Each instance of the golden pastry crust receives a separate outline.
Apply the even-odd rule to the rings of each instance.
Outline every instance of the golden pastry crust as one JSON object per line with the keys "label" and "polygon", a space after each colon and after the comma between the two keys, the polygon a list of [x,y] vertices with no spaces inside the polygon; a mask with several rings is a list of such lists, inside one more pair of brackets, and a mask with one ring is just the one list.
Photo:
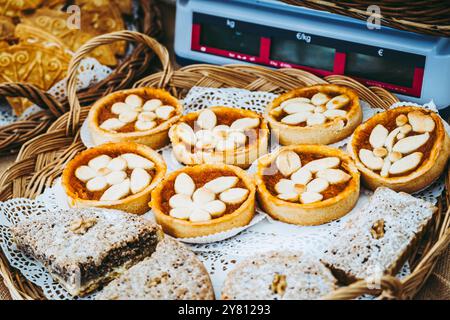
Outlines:
{"label": "golden pastry crust", "polygon": [[[358,127],[353,134],[352,140],[347,147],[348,151],[355,162],[358,169],[361,173],[363,182],[367,187],[373,190],[382,186],[392,189],[398,192],[401,191],[411,193],[421,190],[433,183],[443,172],[447,163],[450,151],[450,140],[440,117],[434,112],[423,108],[410,106],[405,106],[386,111],[378,114],[374,116]],[[419,111],[432,117],[435,123],[435,129],[434,140],[428,156],[424,156],[421,164],[411,172],[402,176],[382,177],[377,173],[367,168],[361,161],[358,155],[362,143],[367,140],[373,128],[378,124],[385,124],[391,121],[395,121],[396,117],[401,114],[406,114],[412,111]]]}
{"label": "golden pastry crust", "polygon": [[[248,145],[239,148],[232,152],[229,151],[225,152],[216,151],[210,152],[203,152],[193,153],[187,149],[185,145],[177,134],[172,129],[169,134],[173,147],[173,152],[177,160],[186,165],[193,165],[207,163],[223,163],[238,166],[242,168],[247,168],[259,157],[267,153],[269,134],[269,128],[264,118],[255,112],[248,110],[219,106],[207,108],[214,112],[220,118],[223,114],[226,119],[236,119],[248,117],[251,118],[258,118],[260,121],[257,138],[252,140]],[[180,118],[179,123],[193,123],[199,116],[201,111],[190,113]]]}
{"label": "golden pastry crust", "polygon": [[[148,203],[151,198],[151,192],[162,180],[166,172],[167,167],[161,156],[157,152],[146,146],[134,143],[109,143],[85,150],[81,152],[73,159],[68,163],[63,172],[62,177],[62,185],[69,199],[69,205],[72,207],[98,207],[112,209],[116,209],[135,214],[143,214],[149,210]],[[155,166],[151,182],[146,188],[139,192],[128,196],[122,199],[113,201],[89,200],[83,199],[79,197],[72,182],[76,179],[75,174],[75,170],[82,165],[84,165],[91,159],[104,154],[113,155],[119,155],[125,153],[133,153],[141,156],[153,162]]]}
{"label": "golden pastry crust", "polygon": [[[326,223],[339,218],[347,214],[355,205],[359,197],[360,185],[360,175],[352,159],[344,152],[338,149],[330,147],[317,145],[294,145],[281,148],[275,152],[267,155],[258,160],[258,164],[256,176],[257,191],[257,195],[259,203],[265,212],[275,219],[292,224],[303,225],[318,225]],[[263,177],[265,169],[272,165],[279,154],[284,151],[293,151],[299,154],[310,154],[319,155],[325,157],[338,157],[341,161],[341,167],[345,168],[347,172],[351,177],[344,190],[335,196],[318,202],[306,204],[297,203],[281,200],[270,192]]]}
{"label": "golden pastry crust", "polygon": [[[157,223],[161,225],[165,233],[178,238],[184,238],[197,237],[214,234],[231,229],[248,225],[254,216],[255,208],[255,195],[256,189],[254,181],[249,177],[245,171],[238,167],[224,164],[202,164],[197,166],[186,167],[170,173],[153,191],[152,194],[150,206],[154,212]],[[238,177],[249,191],[249,193],[245,201],[233,212],[211,220],[199,222],[193,222],[174,218],[165,213],[162,205],[163,199],[162,194],[168,184],[172,183],[179,174],[183,172],[193,177],[205,174],[203,173],[209,170],[225,171]]]}
{"label": "golden pastry crust", "polygon": [[[88,127],[93,140],[96,145],[111,142],[133,142],[146,145],[156,150],[169,144],[168,132],[171,126],[177,122],[182,115],[183,109],[179,101],[165,90],[152,88],[143,87],[139,88],[117,91],[110,94],[102,98],[94,103],[89,112],[88,119]],[[115,133],[100,128],[99,117],[102,112],[116,102],[123,102],[127,96],[133,94],[148,99],[160,99],[165,104],[175,107],[175,114],[167,120],[161,123],[152,129],[144,131],[120,132]]]}
{"label": "golden pastry crust", "polygon": [[[264,116],[269,124],[273,134],[277,136],[281,145],[306,144],[330,144],[341,140],[351,135],[355,129],[362,121],[362,112],[357,93],[353,90],[347,87],[329,84],[331,85],[317,85],[295,89],[281,95],[268,105],[265,111]],[[280,106],[283,102],[293,98],[302,97],[310,98],[318,92],[335,96],[343,94],[350,98],[347,115],[345,117],[345,124],[342,120],[342,117],[336,118],[320,125],[309,126],[287,125],[277,120],[270,112],[274,109]]]}

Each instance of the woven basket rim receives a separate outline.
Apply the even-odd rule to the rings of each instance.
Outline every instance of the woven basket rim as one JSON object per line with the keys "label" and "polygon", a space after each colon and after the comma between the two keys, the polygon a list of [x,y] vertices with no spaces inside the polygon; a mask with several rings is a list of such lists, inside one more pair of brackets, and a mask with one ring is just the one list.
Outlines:
{"label": "woven basket rim", "polygon": [[[387,109],[393,103],[399,100],[393,95],[382,88],[368,88],[347,76],[329,76],[323,79],[305,71],[297,69],[282,69],[274,70],[252,65],[238,65],[216,66],[204,64],[188,66],[172,72],[170,65],[165,65],[163,57],[164,71],[153,74],[138,81],[135,85],[163,87],[178,97],[184,96],[188,90],[194,86],[225,87],[237,87],[245,89],[278,92],[289,90],[295,87],[328,82],[352,87],[357,91],[361,98],[373,106]],[[26,197],[33,198],[39,194],[59,176],[65,164],[79,152],[85,148],[80,141],[79,132],[80,123],[86,118],[89,107],[80,107],[74,90],[70,89],[70,82],[68,91],[71,110],[58,118],[46,132],[23,145],[15,163],[0,176],[0,201],[17,197]],[[384,276],[381,280],[381,289],[376,292],[369,290],[366,282],[362,280],[358,281],[347,287],[343,287],[326,297],[330,299],[351,299],[366,293],[378,294],[382,298],[411,298],[420,288],[432,270],[439,256],[450,241],[450,211],[444,208],[444,204],[449,198],[449,171],[446,170],[446,191],[441,198],[438,215],[432,229],[428,233],[428,238],[421,241],[422,245],[417,247],[411,256],[415,258],[413,272],[406,279],[400,280],[392,276]],[[44,299],[40,289],[20,275],[18,271],[11,268],[1,251],[0,256],[0,272],[14,299]],[[120,40],[124,37],[130,37],[131,32],[119,33],[121,32],[94,39],[80,49],[71,63],[71,74],[76,74],[76,61],[92,47],[108,41]],[[163,46],[133,33],[132,36],[152,45],[152,49],[161,50],[160,56],[164,56]]]}
{"label": "woven basket rim", "polygon": [[366,11],[369,6],[376,4],[381,10],[381,22],[385,26],[402,30],[423,34],[442,37],[450,37],[450,8],[442,1],[437,0],[425,1],[407,1],[383,0],[375,2],[367,0],[330,1],[324,0],[281,0],[291,5],[329,12],[343,15],[361,20],[366,20],[372,13]]}

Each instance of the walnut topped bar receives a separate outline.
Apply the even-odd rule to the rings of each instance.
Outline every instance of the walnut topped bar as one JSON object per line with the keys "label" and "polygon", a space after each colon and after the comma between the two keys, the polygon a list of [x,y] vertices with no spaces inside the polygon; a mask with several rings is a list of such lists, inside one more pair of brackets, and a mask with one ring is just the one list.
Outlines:
{"label": "walnut topped bar", "polygon": [[163,238],[163,233],[157,225],[143,218],[115,210],[97,209],[78,209],[62,210],[33,217],[17,224],[12,230],[13,235],[18,248],[41,262],[66,290],[73,295],[84,295],[115,278],[136,263],[142,260],[154,252],[158,243]]}

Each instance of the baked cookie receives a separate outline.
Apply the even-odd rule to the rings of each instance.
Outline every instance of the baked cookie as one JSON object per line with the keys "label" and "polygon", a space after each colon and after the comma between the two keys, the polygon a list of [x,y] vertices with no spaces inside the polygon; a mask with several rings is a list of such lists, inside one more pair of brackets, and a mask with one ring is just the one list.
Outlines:
{"label": "baked cookie", "polygon": [[195,237],[213,234],[249,224],[253,217],[255,209],[255,184],[245,171],[235,166],[219,164],[204,164],[190,167],[185,167],[169,174],[155,189],[152,193],[151,206],[157,221],[162,227],[164,232],[178,238]]}
{"label": "baked cookie", "polygon": [[264,155],[267,151],[269,132],[267,125],[261,116],[252,111],[226,107],[213,107],[196,112],[190,113],[182,117],[178,123],[170,129],[169,136],[173,146],[173,152],[177,160],[186,165],[192,165],[206,163],[222,163],[234,165],[244,168],[249,167],[259,156]]}
{"label": "baked cookie", "polygon": [[161,229],[155,224],[146,219],[119,211],[94,208],[88,209],[76,209],[62,210],[34,216],[28,219],[21,221],[11,229],[13,237],[18,249],[35,258],[43,264],[57,281],[72,295],[84,295],[93,291],[103,284],[107,283],[134,264],[142,260],[154,252],[158,243],[164,237]]}
{"label": "baked cookie", "polygon": [[379,187],[364,208],[345,223],[344,228],[337,234],[332,246],[328,248],[323,259],[325,263],[331,267],[342,283],[349,283],[358,279],[365,279],[369,277],[377,278],[385,274],[396,275],[404,265],[414,247],[418,243],[430,224],[438,209],[432,204],[402,192],[398,193],[385,187]]}
{"label": "baked cookie", "polygon": [[349,212],[354,206],[358,200],[360,187],[360,178],[358,170],[350,157],[340,149],[318,145],[294,145],[283,147],[273,153],[259,159],[256,176],[257,191],[259,203],[264,210],[275,219],[289,223],[301,225],[319,225],[340,218]]}
{"label": "baked cookie", "polygon": [[88,127],[92,138],[95,144],[101,144],[107,142],[135,142],[149,146],[154,149],[158,149],[163,147],[169,143],[168,134],[169,128],[175,124],[181,116],[183,108],[177,99],[164,90],[151,88],[136,88],[134,89],[122,90],[110,94],[97,101],[90,109],[88,117]]}
{"label": "baked cookie", "polygon": [[330,144],[341,140],[351,135],[356,127],[362,122],[362,112],[357,93],[353,90],[347,87],[335,85],[315,85],[293,90],[281,95],[272,102],[266,109],[264,116],[268,122],[273,133],[278,137],[279,141],[282,145],[303,144]]}
{"label": "baked cookie", "polygon": [[268,252],[259,256],[250,258],[240,263],[228,274],[223,287],[222,294],[222,299],[229,300],[308,300],[319,299],[331,292],[337,288],[337,282],[330,271],[321,262],[312,260],[299,252]]}
{"label": "baked cookie", "polygon": [[166,236],[158,245],[155,252],[151,256],[135,265],[118,278],[110,283],[96,296],[96,300],[210,300],[214,299],[214,293],[209,275],[205,268],[193,252],[177,241]]}
{"label": "baked cookie", "polygon": [[69,199],[70,207],[99,207],[117,209],[136,214],[143,214],[149,210],[148,204],[152,190],[161,182],[166,172],[166,165],[160,155],[149,147],[133,143],[114,143],[102,145],[83,151],[68,163],[62,174],[62,185]]}
{"label": "baked cookie", "polygon": [[366,186],[373,190],[380,186],[384,186],[397,191],[402,191],[410,193],[418,191],[428,186],[438,178],[445,168],[448,159],[450,147],[450,141],[440,117],[435,112],[418,107],[407,106],[393,109],[377,114],[356,129],[352,139],[348,146],[348,150],[361,173]]}

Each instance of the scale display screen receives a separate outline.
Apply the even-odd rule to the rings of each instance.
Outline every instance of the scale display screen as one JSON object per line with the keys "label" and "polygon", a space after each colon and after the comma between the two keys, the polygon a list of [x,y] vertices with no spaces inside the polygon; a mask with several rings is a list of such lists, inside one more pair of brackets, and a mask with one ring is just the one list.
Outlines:
{"label": "scale display screen", "polygon": [[405,62],[399,59],[395,59],[386,57],[379,57],[353,52],[349,52],[346,57],[345,72],[346,75],[383,82],[385,82],[405,87],[412,87],[413,83],[415,69],[414,65],[412,65],[407,61]]}
{"label": "scale display screen", "polygon": [[201,27],[200,42],[202,45],[219,49],[243,53],[255,56],[259,55],[260,49],[260,39],[253,34],[240,31],[223,26],[204,24]]}
{"label": "scale display screen", "polygon": [[425,66],[425,56],[379,47],[306,33],[299,30],[287,30],[233,19],[194,12],[192,29],[191,50],[208,54],[225,57],[231,59],[279,68],[289,67],[302,69],[321,76],[326,76],[334,74],[351,76],[367,85],[376,85],[392,91],[420,98]]}
{"label": "scale display screen", "polygon": [[299,40],[284,39],[272,37],[271,40],[271,48],[270,59],[278,61],[286,62],[297,65],[302,65],[310,67],[329,71],[333,71],[336,49],[332,48],[298,41]]}

